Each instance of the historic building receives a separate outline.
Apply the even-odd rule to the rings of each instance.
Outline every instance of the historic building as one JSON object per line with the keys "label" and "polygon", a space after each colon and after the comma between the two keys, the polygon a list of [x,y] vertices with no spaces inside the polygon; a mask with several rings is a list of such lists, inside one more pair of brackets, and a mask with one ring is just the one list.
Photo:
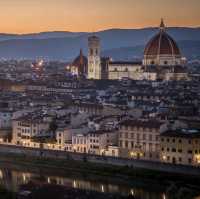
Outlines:
{"label": "historic building", "polygon": [[94,36],[89,37],[88,40],[88,74],[87,74],[89,79],[102,79],[101,70],[101,57],[100,38],[96,36],[92,35]]}
{"label": "historic building", "polygon": [[69,69],[72,74],[77,76],[80,77],[85,77],[87,75],[87,71],[88,63],[87,57],[84,56],[82,50],[80,50],[80,52],[79,56],[77,56],[71,64],[70,63]]}
{"label": "historic building", "polygon": [[147,44],[145,48],[144,53],[143,61],[139,62],[114,61],[110,58],[101,57],[100,38],[94,35],[88,38],[88,78],[91,79],[111,79],[109,80],[118,79],[129,78],[135,80],[168,80],[188,80],[188,75],[185,66],[185,60],[182,56],[179,48],[177,44],[172,37],[167,34],[165,26],[163,20],[161,20],[159,31]]}
{"label": "historic building", "polygon": [[165,131],[167,129],[167,125],[158,121],[151,120],[147,121],[135,120],[125,120],[120,124],[119,137],[119,146],[123,152],[123,156],[127,158],[137,159],[150,160],[159,160],[160,146],[160,137],[161,133]]}
{"label": "historic building", "polygon": [[138,80],[142,79],[142,75],[143,75],[141,68],[142,68],[142,62],[118,61],[111,61],[109,62],[108,71],[108,79],[117,79],[128,78],[136,80]]}
{"label": "historic building", "polygon": [[167,163],[180,164],[187,165],[200,166],[200,132],[199,130],[183,129],[179,129],[175,130],[170,130],[165,132],[161,134],[161,154],[160,152],[161,158],[160,156],[161,161]]}
{"label": "historic building", "polygon": [[182,79],[187,80],[188,78],[187,71],[186,73],[186,68],[184,67],[185,61],[181,54],[180,50],[177,44],[173,39],[172,37],[167,34],[165,26],[163,20],[161,20],[160,28],[159,31],[147,44],[144,51],[144,57],[143,61],[144,71],[144,79],[151,80],[180,80]]}

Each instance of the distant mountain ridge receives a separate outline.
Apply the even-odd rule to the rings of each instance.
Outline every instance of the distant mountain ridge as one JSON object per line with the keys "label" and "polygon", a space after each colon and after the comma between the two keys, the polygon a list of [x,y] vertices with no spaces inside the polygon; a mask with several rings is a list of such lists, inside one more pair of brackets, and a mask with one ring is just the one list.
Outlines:
{"label": "distant mountain ridge", "polygon": [[[0,34],[0,58],[11,59],[33,59],[42,58],[52,60],[61,60],[70,61],[78,55],[80,48],[82,48],[86,56],[87,54],[87,39],[89,35],[94,33],[83,32],[75,32],[55,31],[53,32],[47,32],[27,34],[17,35],[19,34]],[[116,59],[126,59],[130,60],[142,56],[143,50],[145,45],[153,35],[155,35],[158,30],[157,28],[145,28],[143,29],[112,29],[100,31],[95,33],[95,34],[101,38],[102,54],[106,56],[110,56]],[[174,27],[172,28],[168,28],[167,31],[178,43],[184,55],[189,59],[199,57],[200,51],[200,28]]]}

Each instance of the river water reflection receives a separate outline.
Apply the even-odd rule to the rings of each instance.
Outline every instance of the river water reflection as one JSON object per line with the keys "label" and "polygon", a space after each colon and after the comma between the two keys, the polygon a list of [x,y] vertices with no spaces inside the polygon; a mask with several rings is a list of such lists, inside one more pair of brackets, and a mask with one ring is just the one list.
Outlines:
{"label": "river water reflection", "polygon": [[137,186],[132,186],[126,183],[119,182],[121,183],[116,182],[116,180],[112,181],[102,180],[97,180],[89,178],[85,176],[83,177],[80,173],[74,176],[70,175],[66,177],[66,176],[57,175],[53,174],[56,172],[41,172],[41,170],[37,171],[29,171],[17,168],[5,167],[0,165],[0,184],[9,190],[17,192],[21,184],[26,184],[31,181],[37,184],[55,184],[75,188],[87,190],[91,190],[100,192],[115,193],[125,195],[133,195],[140,199],[167,199],[165,193],[158,191],[152,191],[148,190],[142,186],[143,187]]}

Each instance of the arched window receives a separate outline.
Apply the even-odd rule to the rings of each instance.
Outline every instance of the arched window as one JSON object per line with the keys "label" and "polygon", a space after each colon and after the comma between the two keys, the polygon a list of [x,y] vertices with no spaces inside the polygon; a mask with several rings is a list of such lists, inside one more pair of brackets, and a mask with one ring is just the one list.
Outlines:
{"label": "arched window", "polygon": [[93,55],[93,49],[90,49],[90,55]]}
{"label": "arched window", "polygon": [[153,61],[151,61],[151,65],[154,65],[156,63]]}

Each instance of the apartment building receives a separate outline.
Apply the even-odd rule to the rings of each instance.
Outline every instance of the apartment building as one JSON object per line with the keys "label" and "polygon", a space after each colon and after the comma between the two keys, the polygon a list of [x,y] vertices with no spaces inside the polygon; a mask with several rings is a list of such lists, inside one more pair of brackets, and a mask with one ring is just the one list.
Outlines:
{"label": "apartment building", "polygon": [[160,158],[162,162],[176,164],[199,166],[200,166],[200,130],[188,129],[179,129],[175,130],[169,130],[161,134],[161,151]]}
{"label": "apartment building", "polygon": [[153,120],[144,121],[140,120],[126,120],[122,122],[121,122],[120,126],[119,135],[119,146],[123,152],[122,151],[122,156],[128,158],[136,159],[153,160],[159,160],[160,146],[160,134],[167,129],[167,125],[159,121]]}
{"label": "apartment building", "polygon": [[32,139],[36,137],[40,137],[49,135],[50,131],[49,133],[50,122],[45,120],[42,116],[38,115],[30,114],[29,115],[23,116],[13,120],[12,127],[13,127],[12,134],[12,141],[14,144],[21,145],[25,145],[29,146]]}

